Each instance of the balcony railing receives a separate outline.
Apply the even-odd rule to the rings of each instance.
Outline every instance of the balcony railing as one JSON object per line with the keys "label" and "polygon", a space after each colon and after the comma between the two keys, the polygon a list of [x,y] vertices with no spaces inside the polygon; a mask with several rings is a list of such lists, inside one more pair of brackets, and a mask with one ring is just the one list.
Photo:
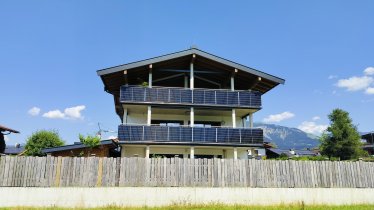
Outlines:
{"label": "balcony railing", "polygon": [[243,90],[233,91],[225,89],[194,89],[167,87],[151,87],[153,88],[137,86],[121,86],[120,101],[123,103],[138,103],[161,104],[193,105],[202,106],[215,106],[230,107],[253,108],[261,108],[261,93],[257,91],[247,91]]}
{"label": "balcony railing", "polygon": [[263,131],[259,128],[238,128],[216,127],[200,127],[178,126],[165,126],[153,125],[149,126],[141,125],[119,125],[118,132],[118,137],[120,141],[135,142],[150,142],[177,143],[222,144],[233,144],[254,145],[263,144]]}

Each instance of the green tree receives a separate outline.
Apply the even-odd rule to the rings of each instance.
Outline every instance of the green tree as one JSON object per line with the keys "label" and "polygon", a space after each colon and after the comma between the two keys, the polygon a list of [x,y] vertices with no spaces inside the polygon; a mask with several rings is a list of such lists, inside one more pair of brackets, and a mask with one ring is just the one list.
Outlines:
{"label": "green tree", "polygon": [[325,132],[321,137],[321,144],[320,148],[321,150],[321,154],[330,157],[338,157],[342,160],[346,160],[358,158],[359,156],[364,154],[360,140],[360,136],[355,125],[353,125],[349,113],[343,110],[339,109],[334,109],[331,114],[327,115],[330,121],[330,125],[327,129],[327,133]]}
{"label": "green tree", "polygon": [[25,147],[25,154],[31,156],[45,156],[46,154],[42,152],[42,148],[43,149],[51,147],[63,146],[64,145],[64,141],[60,138],[59,133],[55,130],[39,130],[41,131],[34,132],[27,140]]}
{"label": "green tree", "polygon": [[96,136],[87,135],[86,137],[81,134],[79,134],[79,136],[80,142],[89,147],[88,153],[87,156],[90,156],[90,154],[93,148],[100,145],[100,137]]}

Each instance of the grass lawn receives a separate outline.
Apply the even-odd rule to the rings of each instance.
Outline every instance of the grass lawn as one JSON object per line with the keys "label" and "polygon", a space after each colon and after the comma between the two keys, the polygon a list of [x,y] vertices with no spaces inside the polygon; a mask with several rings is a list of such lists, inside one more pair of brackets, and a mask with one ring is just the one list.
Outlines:
{"label": "grass lawn", "polygon": [[190,205],[183,206],[179,205],[175,205],[171,206],[150,208],[151,207],[135,208],[126,208],[114,207],[92,208],[58,208],[54,207],[46,208],[21,207],[0,208],[0,210],[35,210],[39,209],[44,210],[66,210],[70,209],[79,210],[101,210],[99,209],[108,210],[139,210],[143,209],[152,210],[173,210],[177,209],[204,210],[264,210],[299,210],[303,209],[310,210],[370,210],[374,209],[374,205],[348,205],[336,206],[314,205],[304,205],[289,205],[267,206],[239,206],[217,205],[196,205],[198,206]]}

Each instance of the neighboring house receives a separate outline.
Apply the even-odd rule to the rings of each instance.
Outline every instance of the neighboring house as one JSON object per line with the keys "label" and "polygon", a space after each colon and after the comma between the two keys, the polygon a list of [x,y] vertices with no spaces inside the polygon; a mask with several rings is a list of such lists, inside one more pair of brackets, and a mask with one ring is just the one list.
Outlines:
{"label": "neighboring house", "polygon": [[266,154],[267,158],[271,159],[272,158],[277,158],[281,156],[283,154],[288,156],[289,157],[294,157],[311,156],[317,156],[320,154],[316,152],[309,150],[295,150],[291,149],[289,150],[274,148],[266,148]]}
{"label": "neighboring house", "polygon": [[4,153],[6,148],[5,137],[3,136],[8,135],[12,133],[19,133],[19,131],[13,129],[0,125],[0,154],[6,154]]}
{"label": "neighboring house", "polygon": [[370,132],[366,133],[362,135],[361,136],[363,145],[363,149],[367,151],[369,155],[374,155],[374,132]]}
{"label": "neighboring house", "polygon": [[262,129],[253,127],[253,114],[262,108],[261,96],[276,86],[285,82],[283,79],[225,59],[200,50],[196,48],[186,50],[157,57],[104,69],[97,71],[104,84],[104,90],[113,95],[116,112],[122,122],[118,128],[118,134],[119,142],[122,148],[122,157],[152,157],[156,156],[173,157],[208,158],[216,157],[223,158],[246,159],[256,154],[264,153]]}
{"label": "neighboring house", "polygon": [[7,145],[4,152],[5,155],[22,155],[25,149],[24,145],[17,144],[14,146],[9,146]]}
{"label": "neighboring house", "polygon": [[43,149],[42,152],[52,156],[73,157],[81,156],[85,156],[108,157],[119,157],[120,155],[119,151],[117,151],[118,145],[116,141],[114,140],[102,140],[104,141],[100,141],[100,145],[92,149],[85,145],[80,142],[75,142],[74,144],[55,147]]}

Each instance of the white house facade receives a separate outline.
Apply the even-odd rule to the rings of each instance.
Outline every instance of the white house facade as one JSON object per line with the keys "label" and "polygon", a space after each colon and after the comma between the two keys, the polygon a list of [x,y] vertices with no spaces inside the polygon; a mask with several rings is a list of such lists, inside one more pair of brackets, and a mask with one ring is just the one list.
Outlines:
{"label": "white house facade", "polygon": [[245,159],[265,154],[262,129],[253,127],[253,114],[262,108],[261,95],[280,84],[284,84],[284,80],[274,76],[216,56],[195,48],[191,48],[186,50],[149,59],[104,69],[97,72],[104,84],[105,91],[113,95],[115,104],[115,109],[121,121],[118,130],[118,137],[121,148],[121,157],[155,157],[162,156],[166,157],[201,158],[222,158]]}

